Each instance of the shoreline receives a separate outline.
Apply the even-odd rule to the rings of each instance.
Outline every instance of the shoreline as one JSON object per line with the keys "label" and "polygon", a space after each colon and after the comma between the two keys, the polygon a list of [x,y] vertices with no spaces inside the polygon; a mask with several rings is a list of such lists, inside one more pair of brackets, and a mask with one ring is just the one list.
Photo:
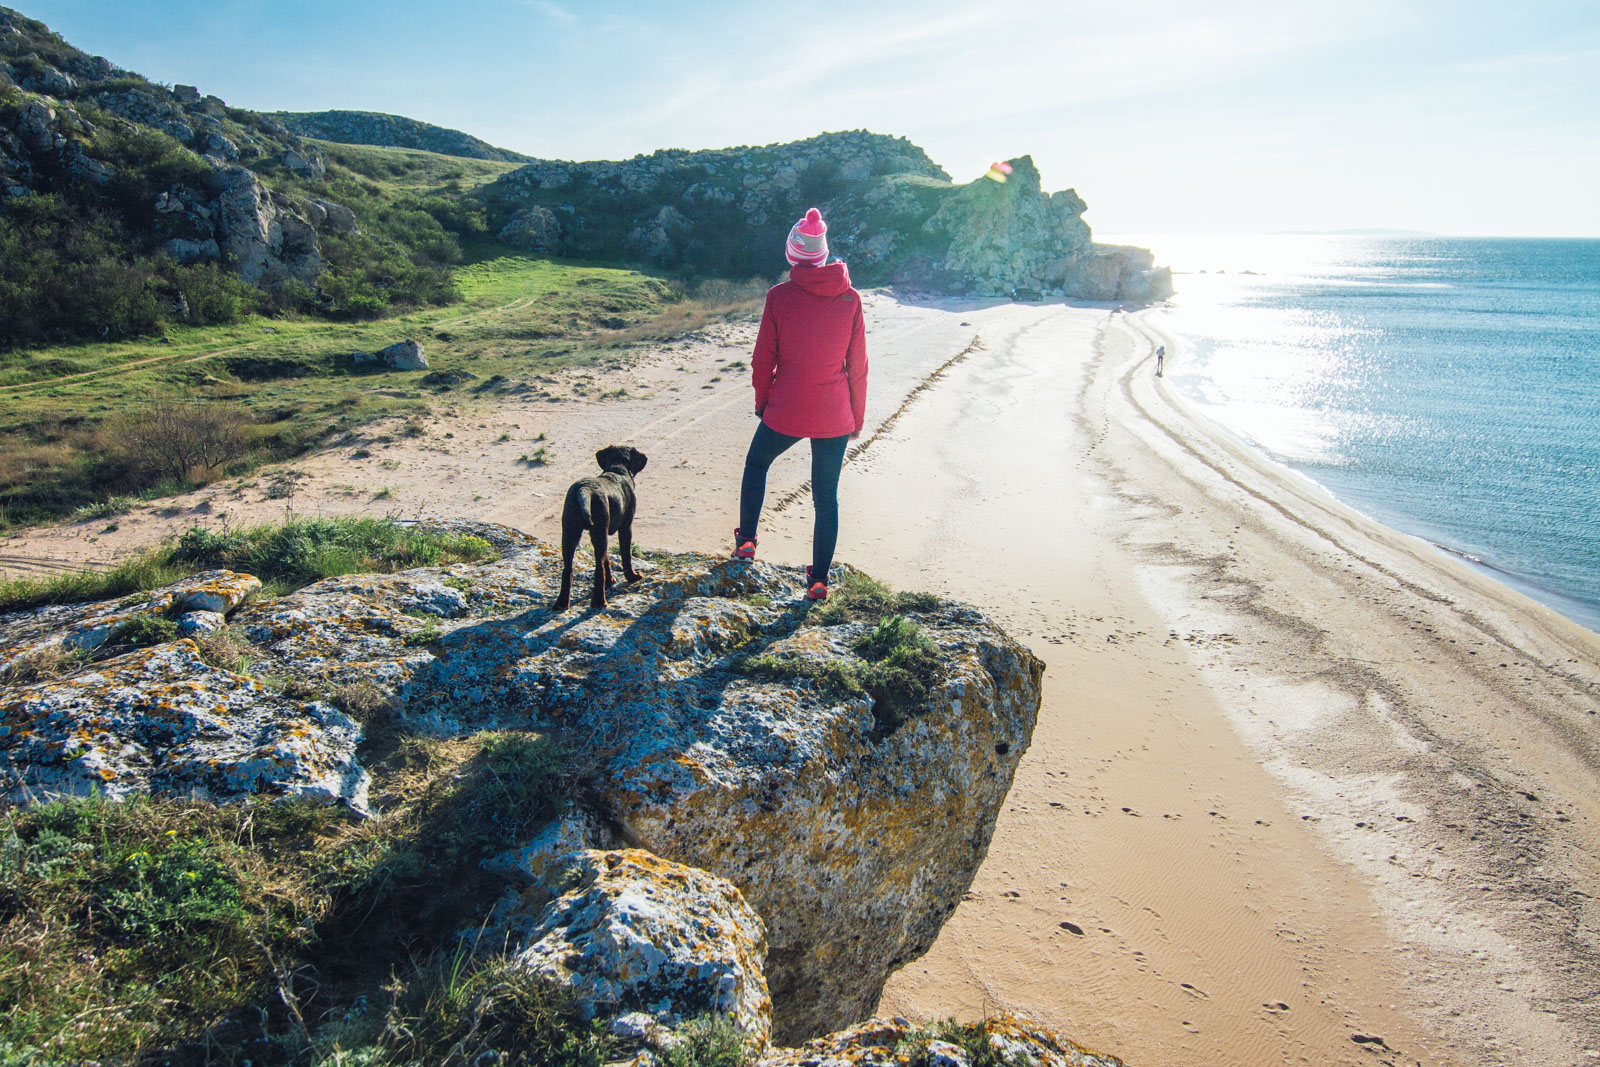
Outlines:
{"label": "shoreline", "polygon": [[[1600,1044],[1600,997],[1585,983],[1600,959],[1600,910],[1586,894],[1600,879],[1600,762],[1593,709],[1600,704],[1600,638],[1412,537],[1383,527],[1184,408],[1150,373],[1151,330],[1143,317],[1092,307],[988,302],[908,304],[865,293],[872,363],[867,433],[842,477],[839,557],[901,588],[929,590],[975,603],[1047,661],[1045,704],[980,872],[931,951],[893,976],[880,1009],[926,1020],[1013,1007],[1130,1063],[1574,1063]],[[424,437],[383,440],[382,428],[293,465],[293,514],[473,515],[553,539],[565,485],[592,470],[594,448],[625,440],[649,453],[635,535],[644,548],[717,550],[734,525],[739,467],[753,426],[747,364],[755,323],[731,323],[614,365],[574,369],[551,387],[561,400],[458,405],[432,421]],[[42,561],[104,560],[192,525],[281,520],[286,504],[258,474],[136,510],[105,534],[102,520],[8,537],[0,553]],[[796,448],[772,467],[760,558],[799,567],[809,555],[811,513],[801,492],[810,460]],[[553,462],[530,468],[516,458],[541,433]],[[597,399],[621,383],[633,396]]]}
{"label": "shoreline", "polygon": [[[1579,626],[1600,636],[1600,605],[1593,605],[1563,591],[1545,587],[1529,578],[1427,534],[1406,529],[1407,524],[1423,525],[1420,521],[1397,512],[1389,518],[1365,510],[1360,502],[1348,499],[1313,475],[1270,453],[1267,449],[1200,410],[1181,388],[1169,385],[1174,398],[1183,403],[1187,417],[1201,421],[1288,474],[1305,480],[1370,523],[1401,535],[1413,537],[1445,555],[1463,562],[1477,572],[1553,611]],[[1150,325],[1167,347],[1169,356],[1188,352],[1191,346],[1181,333],[1162,326]],[[1138,315],[1160,310],[1159,306],[1132,313]]]}

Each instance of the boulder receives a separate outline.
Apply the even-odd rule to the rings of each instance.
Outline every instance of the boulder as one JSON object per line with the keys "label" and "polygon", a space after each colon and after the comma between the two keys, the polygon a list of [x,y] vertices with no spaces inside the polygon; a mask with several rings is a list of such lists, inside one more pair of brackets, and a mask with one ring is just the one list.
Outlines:
{"label": "boulder", "polygon": [[326,200],[317,200],[313,202],[323,212],[324,224],[327,228],[340,233],[358,233],[358,225],[354,212],[346,206]]}
{"label": "boulder", "polygon": [[180,637],[188,637],[201,636],[221,630],[226,624],[225,616],[219,611],[194,610],[180,615],[177,620],[177,631]]}
{"label": "boulder", "polygon": [[298,148],[290,148],[283,152],[279,160],[283,166],[298,177],[309,180],[319,180],[325,173],[326,163],[322,154],[312,149]]}
{"label": "boulder", "polygon": [[[794,1048],[774,1049],[760,1059],[757,1067],[943,1067],[974,1067],[977,1059],[967,1047],[975,1044],[985,1062],[1005,1064],[1009,1067],[1124,1067],[1120,1059],[1084,1048],[1053,1030],[1015,1013],[1003,1011],[961,1028],[947,1023],[932,1030],[916,1027],[903,1018],[873,1018]],[[964,1040],[958,1044],[937,1035],[959,1036]]]}
{"label": "boulder", "polygon": [[403,341],[392,344],[380,350],[377,354],[387,366],[395,370],[409,371],[426,369],[429,365],[426,359],[422,345],[414,340],[409,338]]}
{"label": "boulder", "polygon": [[[731,882],[701,870],[666,861],[641,850],[601,851],[574,852],[561,862],[562,895],[540,908],[536,923],[512,909],[488,935],[491,940],[502,939],[516,965],[562,984],[573,992],[585,1018],[645,1015],[667,1031],[704,1014],[731,1015],[756,1046],[765,1045],[770,1032],[772,1007],[762,970],[766,949],[764,923]],[[636,1017],[630,1025],[643,1029]]]}
{"label": "boulder", "polygon": [[551,255],[559,251],[561,239],[561,226],[554,213],[545,207],[536,205],[518,212],[499,232],[498,237],[500,241],[520,250],[538,255]]}
{"label": "boulder", "polygon": [[42,100],[35,99],[29,101],[21,110],[17,117],[13,128],[25,147],[35,153],[50,152],[65,145],[65,139],[57,130],[57,112]]}
{"label": "boulder", "polygon": [[236,274],[251,284],[271,286],[292,278],[310,284],[321,272],[323,264],[313,228],[272,196],[252,171],[240,166],[230,166],[220,173],[221,191],[217,200],[217,240]]}
{"label": "boulder", "polygon": [[179,238],[173,238],[165,242],[162,247],[164,253],[180,263],[187,265],[203,262],[218,262],[221,257],[221,252],[216,240],[209,238],[198,240]]}
{"label": "boulder", "polygon": [[47,63],[41,63],[37,72],[24,78],[21,83],[21,87],[30,91],[54,97],[63,98],[69,96],[76,87],[76,81],[69,75]]}
{"label": "boulder", "polygon": [[0,670],[8,669],[13,662],[45,645],[58,644],[72,651],[91,652],[116,639],[119,634],[142,618],[167,618],[195,610],[231,613],[262,585],[254,576],[220,569],[195,575],[151,592],[133,594],[118,601],[52,606],[0,617]]}
{"label": "boulder", "polygon": [[355,722],[327,703],[294,701],[270,690],[259,681],[205,664],[192,640],[181,640],[107,659],[68,679],[0,689],[0,792],[6,799],[36,801],[97,791],[115,800],[143,791],[222,800],[260,794],[341,802],[365,812],[368,777],[353,757],[362,732]]}
{"label": "boulder", "polygon": [[694,226],[693,222],[674,205],[668,204],[663,206],[651,217],[639,223],[629,234],[630,253],[667,267],[681,262],[688,246]]}
{"label": "boulder", "polygon": [[226,136],[216,132],[207,133],[202,150],[203,154],[219,158],[226,161],[232,161],[238,159],[240,154],[238,146]]}
{"label": "boulder", "polygon": [[174,99],[181,104],[200,104],[201,96],[196,86],[181,84],[175,84],[172,89]]}

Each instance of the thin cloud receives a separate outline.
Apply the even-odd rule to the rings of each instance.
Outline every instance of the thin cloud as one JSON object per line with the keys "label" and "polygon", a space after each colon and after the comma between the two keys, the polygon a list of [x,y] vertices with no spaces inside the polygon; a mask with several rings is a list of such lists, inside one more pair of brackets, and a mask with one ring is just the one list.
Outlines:
{"label": "thin cloud", "polygon": [[579,20],[576,14],[550,0],[523,0],[524,5],[554,20],[567,25],[576,25]]}

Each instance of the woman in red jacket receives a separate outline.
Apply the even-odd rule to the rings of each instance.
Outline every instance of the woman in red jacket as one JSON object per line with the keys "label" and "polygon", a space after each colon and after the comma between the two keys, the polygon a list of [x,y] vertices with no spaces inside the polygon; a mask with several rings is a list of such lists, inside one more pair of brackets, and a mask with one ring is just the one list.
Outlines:
{"label": "woman in red jacket", "polygon": [[827,262],[826,225],[814,207],[791,230],[786,245],[791,278],[768,291],[752,361],[756,413],[761,419],[747,454],[741,487],[740,524],[735,531],[735,558],[754,559],[757,526],[765,492],[767,471],[774,459],[804,437],[812,441],[812,486],[815,514],[812,564],[806,568],[807,597],[814,600],[827,597],[827,577],[838,535],[837,486],[848,441],[860,435],[864,421],[868,369],[862,303],[843,261]]}

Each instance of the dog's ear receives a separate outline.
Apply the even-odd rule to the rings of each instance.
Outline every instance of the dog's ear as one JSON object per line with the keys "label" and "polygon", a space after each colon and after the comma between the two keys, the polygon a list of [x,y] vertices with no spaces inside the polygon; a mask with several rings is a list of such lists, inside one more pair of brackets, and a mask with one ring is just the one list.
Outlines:
{"label": "dog's ear", "polygon": [[604,471],[617,464],[626,462],[618,446],[610,445],[596,452],[595,457],[598,465]]}
{"label": "dog's ear", "polygon": [[647,463],[647,456],[642,452],[630,446],[626,449],[630,455],[628,462],[628,466],[631,473],[636,475],[644,469]]}

